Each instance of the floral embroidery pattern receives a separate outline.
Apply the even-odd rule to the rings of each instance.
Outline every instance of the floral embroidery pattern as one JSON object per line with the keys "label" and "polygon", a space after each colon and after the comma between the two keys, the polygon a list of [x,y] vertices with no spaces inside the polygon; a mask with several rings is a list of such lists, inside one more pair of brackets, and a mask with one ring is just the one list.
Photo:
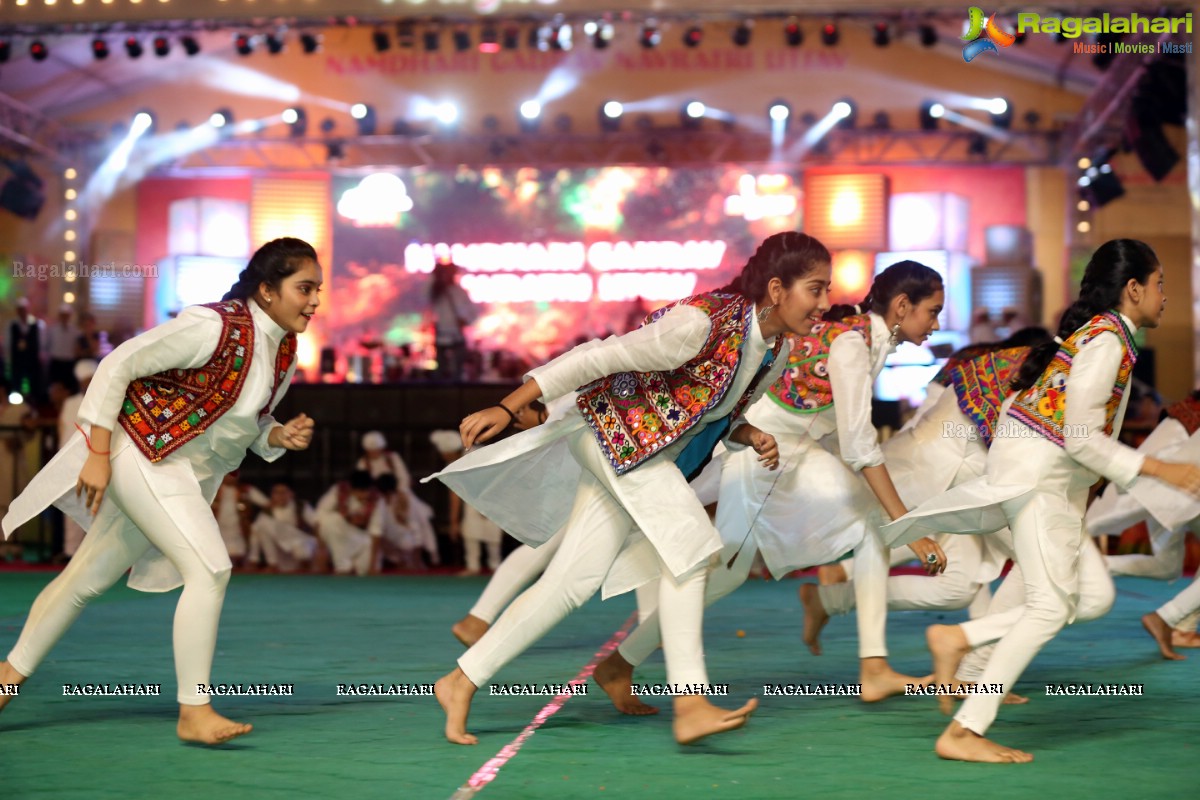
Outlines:
{"label": "floral embroidery pattern", "polygon": [[1008,393],[1008,387],[1028,355],[1031,348],[1019,347],[984,353],[975,357],[952,359],[934,379],[954,390],[959,408],[967,418],[973,422],[986,446],[990,446],[1003,401]]}
{"label": "floral embroidery pattern", "polygon": [[832,406],[834,401],[827,365],[830,347],[835,339],[843,333],[853,330],[863,334],[869,349],[871,342],[871,327],[869,315],[851,316],[837,322],[822,322],[817,324],[810,335],[803,337],[792,337],[792,347],[787,366],[780,378],[769,388],[768,394],[777,403],[799,413],[814,413]]}

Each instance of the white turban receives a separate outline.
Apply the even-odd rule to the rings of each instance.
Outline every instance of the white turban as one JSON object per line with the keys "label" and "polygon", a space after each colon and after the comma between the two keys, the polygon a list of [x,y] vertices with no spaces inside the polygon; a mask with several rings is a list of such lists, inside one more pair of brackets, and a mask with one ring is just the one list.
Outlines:
{"label": "white turban", "polygon": [[457,454],[463,450],[463,443],[459,432],[454,430],[436,430],[430,436],[430,441],[440,453],[449,454]]}
{"label": "white turban", "polygon": [[80,359],[74,366],[74,376],[77,381],[82,382],[93,377],[96,371],[98,366],[96,361],[91,359]]}
{"label": "white turban", "polygon": [[383,450],[387,448],[387,443],[386,439],[382,433],[378,431],[371,431],[363,435],[361,443],[364,450]]}

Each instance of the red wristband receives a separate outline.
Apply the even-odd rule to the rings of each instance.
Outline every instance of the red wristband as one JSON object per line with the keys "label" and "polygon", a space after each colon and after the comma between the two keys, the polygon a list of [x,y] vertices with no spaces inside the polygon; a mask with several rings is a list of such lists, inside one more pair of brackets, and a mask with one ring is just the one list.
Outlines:
{"label": "red wristband", "polygon": [[102,452],[94,450],[91,445],[90,440],[87,434],[79,424],[75,422],[75,427],[83,436],[89,452],[98,455],[110,455],[112,450]]}

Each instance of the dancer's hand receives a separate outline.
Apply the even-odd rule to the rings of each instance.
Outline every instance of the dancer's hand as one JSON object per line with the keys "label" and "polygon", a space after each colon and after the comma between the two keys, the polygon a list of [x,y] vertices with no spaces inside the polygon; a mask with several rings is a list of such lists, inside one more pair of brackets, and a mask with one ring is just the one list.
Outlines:
{"label": "dancer's hand", "polygon": [[464,448],[470,448],[473,444],[485,442],[502,432],[513,422],[513,418],[502,408],[498,406],[493,406],[471,414],[463,419],[460,425],[460,434],[463,441]]}
{"label": "dancer's hand", "polygon": [[1200,496],[1200,467],[1191,464],[1171,462],[1160,462],[1155,477],[1195,496]]}
{"label": "dancer's hand", "polygon": [[290,420],[286,424],[274,427],[268,437],[268,444],[273,447],[282,447],[286,449],[295,451],[307,449],[311,443],[315,424],[313,419],[302,413]]}
{"label": "dancer's hand", "polygon": [[[909,548],[916,554],[922,566],[928,574],[932,576],[944,572],[948,564],[948,560],[941,548],[932,538],[925,537],[908,544]],[[930,553],[935,556],[935,560],[929,560]]]}
{"label": "dancer's hand", "polygon": [[743,423],[733,430],[729,437],[733,442],[750,447],[759,455],[758,461],[771,470],[776,470],[779,464],[779,452],[777,442],[773,436],[748,423]]}
{"label": "dancer's hand", "polygon": [[98,511],[107,487],[110,483],[112,471],[108,455],[92,453],[88,457],[78,477],[75,492],[77,498],[84,494],[85,503],[89,513],[95,515]]}

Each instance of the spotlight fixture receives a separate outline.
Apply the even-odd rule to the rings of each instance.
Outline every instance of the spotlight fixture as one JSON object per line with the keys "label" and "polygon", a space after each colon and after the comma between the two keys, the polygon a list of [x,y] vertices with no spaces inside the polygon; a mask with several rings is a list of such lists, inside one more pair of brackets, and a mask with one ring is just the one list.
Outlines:
{"label": "spotlight fixture", "polygon": [[391,47],[391,38],[387,31],[376,28],[372,34],[372,44],[376,53],[382,53],[388,51]]}
{"label": "spotlight fixture", "polygon": [[551,33],[550,43],[553,49],[557,51],[568,51],[572,49],[573,45],[573,28],[568,22],[551,26],[552,35]]}
{"label": "spotlight fixture", "polygon": [[250,36],[244,33],[240,33],[236,35],[234,42],[235,51],[242,56],[249,56],[253,51],[253,44]]}
{"label": "spotlight fixture", "polygon": [[265,36],[265,41],[268,51],[272,55],[278,55],[284,50],[284,41],[282,35],[271,33]]}
{"label": "spotlight fixture", "polygon": [[292,107],[285,110],[282,114],[282,121],[289,126],[289,135],[294,138],[303,138],[307,133],[307,116],[304,108],[300,107]]}
{"label": "spotlight fixture", "polygon": [[336,123],[332,118],[327,116],[328,117],[323,118],[318,127],[321,132],[327,136],[332,133],[333,133],[336,128]]}
{"label": "spotlight fixture", "polygon": [[169,39],[165,36],[155,36],[152,42],[152,47],[157,57],[166,57],[170,51],[170,44]]}
{"label": "spotlight fixture", "polygon": [[188,57],[193,57],[199,54],[201,50],[201,48],[196,38],[190,35],[181,36],[180,42],[185,52]]}
{"label": "spotlight fixture", "polygon": [[522,130],[528,132],[532,132],[537,130],[542,111],[542,107],[540,102],[536,100],[526,100],[519,106],[519,123]]}
{"label": "spotlight fixture", "polygon": [[501,44],[504,50],[515,50],[519,49],[520,43],[520,29],[515,25],[508,25],[504,27],[501,36]]}
{"label": "spotlight fixture", "polygon": [[843,98],[836,101],[832,107],[831,112],[837,121],[837,127],[845,129],[852,129],[856,127],[857,121],[857,107],[855,102],[849,98]]}
{"label": "spotlight fixture", "polygon": [[784,35],[785,43],[791,47],[799,47],[803,42],[803,31],[798,20],[791,18],[786,23],[784,27]]}
{"label": "spotlight fixture", "polygon": [[922,46],[928,48],[934,47],[938,42],[938,34],[936,29],[932,24],[924,23],[919,26],[919,40]]}
{"label": "spotlight fixture", "polygon": [[124,47],[130,59],[135,59],[140,58],[143,53],[143,48],[139,40],[134,36],[128,36],[125,40]]}
{"label": "spotlight fixture", "polygon": [[927,101],[922,104],[919,113],[919,126],[922,131],[934,131],[938,129],[939,125],[938,120],[944,116],[945,108],[941,103],[933,101]]}
{"label": "spotlight fixture", "polygon": [[970,136],[967,147],[967,154],[979,156],[986,158],[988,151],[988,142],[986,137],[979,133],[975,133]]}
{"label": "spotlight fixture", "polygon": [[602,131],[615,131],[619,129],[620,119],[624,111],[623,105],[619,102],[614,100],[609,100],[602,105],[599,111],[599,123]]}
{"label": "spotlight fixture", "polygon": [[151,134],[156,130],[157,126],[155,115],[148,110],[144,109],[136,113],[132,119],[131,132],[136,136],[146,133]]}
{"label": "spotlight fixture", "polygon": [[821,28],[821,40],[825,46],[834,46],[839,43],[840,35],[838,27],[835,22],[828,22]]}
{"label": "spotlight fixture", "polygon": [[649,49],[657,47],[661,41],[661,33],[656,22],[652,20],[648,20],[642,27],[640,35],[640,42],[643,47]]}
{"label": "spotlight fixture", "polygon": [[686,130],[696,130],[700,128],[707,110],[705,104],[697,100],[691,100],[683,104],[679,112],[681,127]]}
{"label": "spotlight fixture", "polygon": [[377,125],[377,114],[373,106],[363,103],[357,103],[352,106],[350,111],[351,116],[356,120],[359,136],[369,136],[376,133]]}
{"label": "spotlight fixture", "polygon": [[455,49],[459,52],[465,52],[471,48],[471,39],[469,31],[465,25],[458,25],[454,30],[452,36]]}
{"label": "spotlight fixture", "polygon": [[789,126],[792,115],[792,110],[789,104],[781,100],[776,100],[768,107],[768,117],[773,128],[781,127],[785,129]]}
{"label": "spotlight fixture", "polygon": [[873,42],[876,47],[887,47],[890,43],[890,31],[888,23],[881,21],[874,23]]}
{"label": "spotlight fixture", "polygon": [[608,47],[614,35],[614,27],[609,21],[601,21],[595,24],[595,30],[590,33],[591,38],[594,49],[604,49]]}
{"label": "spotlight fixture", "polygon": [[320,47],[320,40],[317,35],[310,33],[303,33],[298,37],[303,51],[307,56],[316,53]]}
{"label": "spotlight fixture", "polygon": [[396,25],[396,38],[398,47],[404,49],[412,49],[415,45],[415,23],[411,20],[399,20]]}
{"label": "spotlight fixture", "polygon": [[39,62],[43,61],[48,57],[49,51],[47,47],[43,41],[39,39],[34,41],[30,44],[29,51],[30,57],[35,61]]}
{"label": "spotlight fixture", "polygon": [[749,45],[752,36],[753,24],[752,20],[744,20],[737,25],[732,34],[732,38],[733,44],[739,47],[745,47]]}
{"label": "spotlight fixture", "polygon": [[213,112],[210,116],[209,120],[209,124],[225,133],[230,132],[234,118],[232,111],[226,107],[222,107]]}
{"label": "spotlight fixture", "polygon": [[437,28],[426,28],[422,35],[423,47],[425,51],[430,52],[437,51],[440,46],[440,33]]}
{"label": "spotlight fixture", "polygon": [[701,27],[697,25],[691,25],[685,31],[683,38],[683,44],[688,47],[693,48],[697,47],[703,42],[703,31]]}
{"label": "spotlight fixture", "polygon": [[454,103],[447,101],[438,104],[434,111],[434,115],[440,125],[446,128],[451,128],[456,125],[459,119],[459,109]]}
{"label": "spotlight fixture", "polygon": [[890,116],[886,111],[880,110],[874,114],[870,128],[875,131],[890,131],[891,127]]}
{"label": "spotlight fixture", "polygon": [[106,41],[98,37],[92,40],[91,46],[94,59],[98,61],[106,59],[109,55],[110,51]]}
{"label": "spotlight fixture", "polygon": [[497,27],[494,22],[486,22],[481,26],[478,50],[482,53],[493,54],[500,51],[499,34]]}
{"label": "spotlight fixture", "polygon": [[1041,114],[1035,110],[1028,110],[1023,116],[1023,120],[1028,129],[1032,131],[1037,129],[1041,121]]}
{"label": "spotlight fixture", "polygon": [[994,98],[989,102],[988,112],[991,118],[992,124],[999,129],[1006,130],[1011,128],[1013,117],[1012,105],[1003,98]]}

